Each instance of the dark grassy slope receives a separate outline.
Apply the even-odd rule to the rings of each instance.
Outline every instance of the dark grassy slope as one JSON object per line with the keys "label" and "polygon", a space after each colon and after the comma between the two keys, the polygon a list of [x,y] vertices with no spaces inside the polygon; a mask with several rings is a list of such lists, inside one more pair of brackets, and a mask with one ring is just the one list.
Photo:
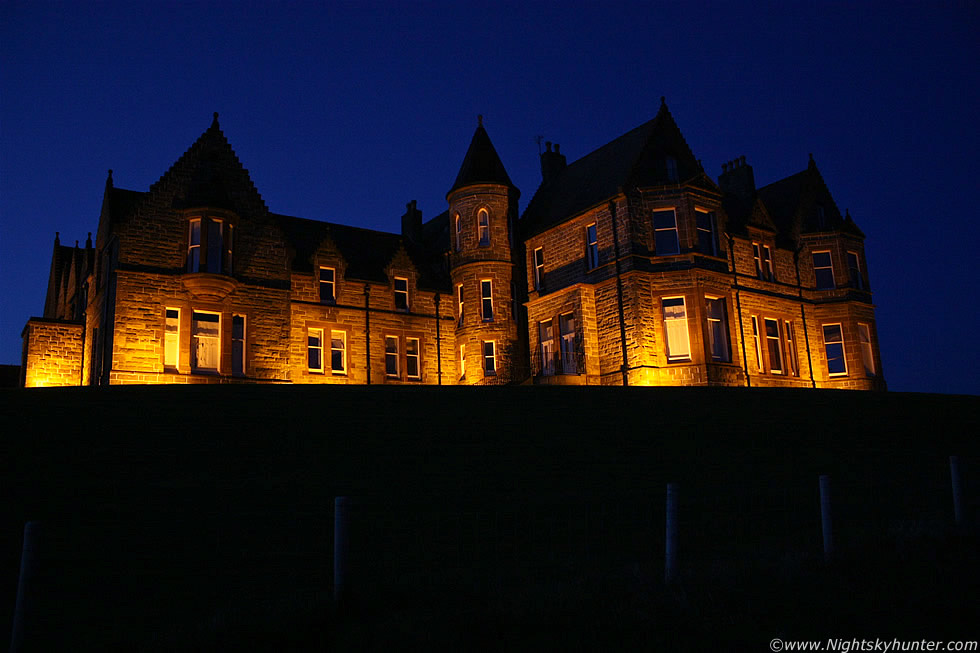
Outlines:
{"label": "dark grassy slope", "polygon": [[[379,621],[396,632],[413,630],[481,633],[486,639],[533,641],[536,631],[552,631],[580,615],[603,615],[589,633],[623,632],[656,639],[666,635],[650,625],[668,614],[678,623],[755,621],[752,633],[771,632],[780,623],[816,628],[808,610],[773,610],[782,583],[824,584],[824,595],[848,594],[863,607],[900,593],[898,564],[939,582],[960,564],[961,539],[936,541],[951,520],[947,455],[963,456],[967,497],[976,497],[978,398],[823,391],[661,388],[474,388],[171,387],[2,391],[0,401],[5,443],[0,473],[9,487],[2,500],[4,607],[11,605],[23,521],[37,518],[52,524],[51,541],[61,541],[65,604],[88,604],[60,617],[66,632],[105,622],[94,641],[123,644],[142,637],[194,638],[176,626],[224,614],[232,631],[246,622],[281,622],[312,611],[322,616],[330,583],[332,496],[360,496],[355,543],[364,613],[340,629],[342,642],[375,637]],[[861,592],[845,580],[858,572],[820,573],[816,476],[833,474],[842,569],[878,567],[880,580]],[[683,601],[670,600],[661,590],[664,486],[668,481],[681,483],[685,591]],[[890,614],[905,614],[918,604],[910,598]],[[322,617],[299,632],[324,632]]]}

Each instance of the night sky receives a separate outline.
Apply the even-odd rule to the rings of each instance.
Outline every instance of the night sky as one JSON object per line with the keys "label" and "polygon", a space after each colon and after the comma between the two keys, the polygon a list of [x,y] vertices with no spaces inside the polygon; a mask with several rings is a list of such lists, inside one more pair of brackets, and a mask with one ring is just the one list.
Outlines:
{"label": "night sky", "polygon": [[416,198],[426,220],[441,212],[480,115],[526,207],[540,181],[537,136],[558,143],[571,162],[656,115],[661,95],[705,170],[717,180],[722,163],[744,154],[760,186],[805,169],[811,151],[842,213],[847,208],[864,233],[885,376],[891,390],[980,394],[977,288],[980,229],[976,206],[980,153],[980,3],[902,3],[778,3],[763,5],[668,3],[481,3],[480,8],[431,3],[61,3],[8,1],[0,3],[0,298],[0,363],[19,364],[22,329],[29,316],[42,314],[55,231],[67,245],[96,230],[107,169],[112,168],[116,187],[145,191],[206,130],[217,110],[222,128],[271,211],[396,232],[407,202]]}

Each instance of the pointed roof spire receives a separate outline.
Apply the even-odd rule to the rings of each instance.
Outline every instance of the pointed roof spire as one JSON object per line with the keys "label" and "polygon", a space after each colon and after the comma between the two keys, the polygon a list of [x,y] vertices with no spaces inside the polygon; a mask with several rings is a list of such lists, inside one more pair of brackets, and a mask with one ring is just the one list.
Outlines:
{"label": "pointed roof spire", "polygon": [[60,232],[56,231],[56,235],[54,244],[55,244],[56,247],[60,245]]}
{"label": "pointed roof spire", "polygon": [[220,129],[218,121],[219,113],[214,111],[213,116],[213,121],[211,125],[212,128]]}
{"label": "pointed roof spire", "polygon": [[470,144],[450,193],[462,187],[474,184],[485,183],[499,184],[515,188],[508,175],[482,123],[482,114],[478,118],[478,125]]}
{"label": "pointed roof spire", "polygon": [[814,160],[812,152],[808,154],[809,158],[808,163],[808,168],[815,168],[816,166],[815,160]]}
{"label": "pointed roof spire", "polygon": [[86,243],[86,247],[87,249],[91,249],[92,247],[91,232],[88,232]]}
{"label": "pointed roof spire", "polygon": [[106,181],[106,185],[109,189],[113,187],[113,181],[112,174],[113,176],[113,171],[112,169],[108,169],[107,179]]}

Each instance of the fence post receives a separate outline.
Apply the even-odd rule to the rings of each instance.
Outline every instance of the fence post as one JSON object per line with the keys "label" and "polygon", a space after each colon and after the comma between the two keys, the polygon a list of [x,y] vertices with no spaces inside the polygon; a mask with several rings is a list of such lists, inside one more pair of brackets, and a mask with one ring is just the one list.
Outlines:
{"label": "fence post", "polygon": [[677,571],[678,542],[677,517],[678,484],[668,482],[666,494],[666,529],[665,552],[665,583],[670,584],[676,579]]}
{"label": "fence post", "polygon": [[38,583],[40,548],[43,539],[41,522],[30,521],[25,524],[24,530],[22,554],[11,635],[10,653],[18,653],[25,649],[25,640],[30,647],[30,639],[38,636],[34,623],[38,615],[39,588]]}
{"label": "fence post", "polygon": [[832,559],[834,550],[831,502],[831,483],[829,475],[819,475],[820,500],[824,557],[826,563]]}
{"label": "fence post", "polygon": [[949,457],[954,514],[955,526],[962,527],[964,523],[961,476],[960,475],[960,462],[958,456],[953,455]]}
{"label": "fence post", "polygon": [[334,502],[334,554],[333,561],[334,583],[334,601],[339,604],[348,598],[350,590],[349,581],[349,548],[350,526],[350,498],[345,496],[337,496]]}

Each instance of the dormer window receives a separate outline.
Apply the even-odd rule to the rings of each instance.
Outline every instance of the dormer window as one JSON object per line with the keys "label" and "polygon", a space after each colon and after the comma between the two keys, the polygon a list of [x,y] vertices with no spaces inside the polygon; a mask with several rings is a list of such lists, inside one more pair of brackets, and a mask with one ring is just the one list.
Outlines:
{"label": "dormer window", "polygon": [[408,279],[397,277],[394,280],[394,297],[396,310],[407,311],[409,306],[409,300]]}
{"label": "dormer window", "polygon": [[679,181],[679,177],[676,159],[670,156],[667,156],[665,161],[666,165],[667,179],[670,181],[675,183]]}
{"label": "dormer window", "polygon": [[335,290],[336,282],[336,273],[334,268],[321,266],[319,269],[319,296],[321,303],[335,303],[336,299],[336,294]]}
{"label": "dormer window", "polygon": [[217,274],[230,273],[232,262],[233,227],[221,218],[211,217],[196,217],[189,220],[187,259],[187,272],[205,272]]}
{"label": "dormer window", "polygon": [[479,246],[489,246],[490,242],[489,215],[487,209],[480,209],[478,216],[479,242]]}

